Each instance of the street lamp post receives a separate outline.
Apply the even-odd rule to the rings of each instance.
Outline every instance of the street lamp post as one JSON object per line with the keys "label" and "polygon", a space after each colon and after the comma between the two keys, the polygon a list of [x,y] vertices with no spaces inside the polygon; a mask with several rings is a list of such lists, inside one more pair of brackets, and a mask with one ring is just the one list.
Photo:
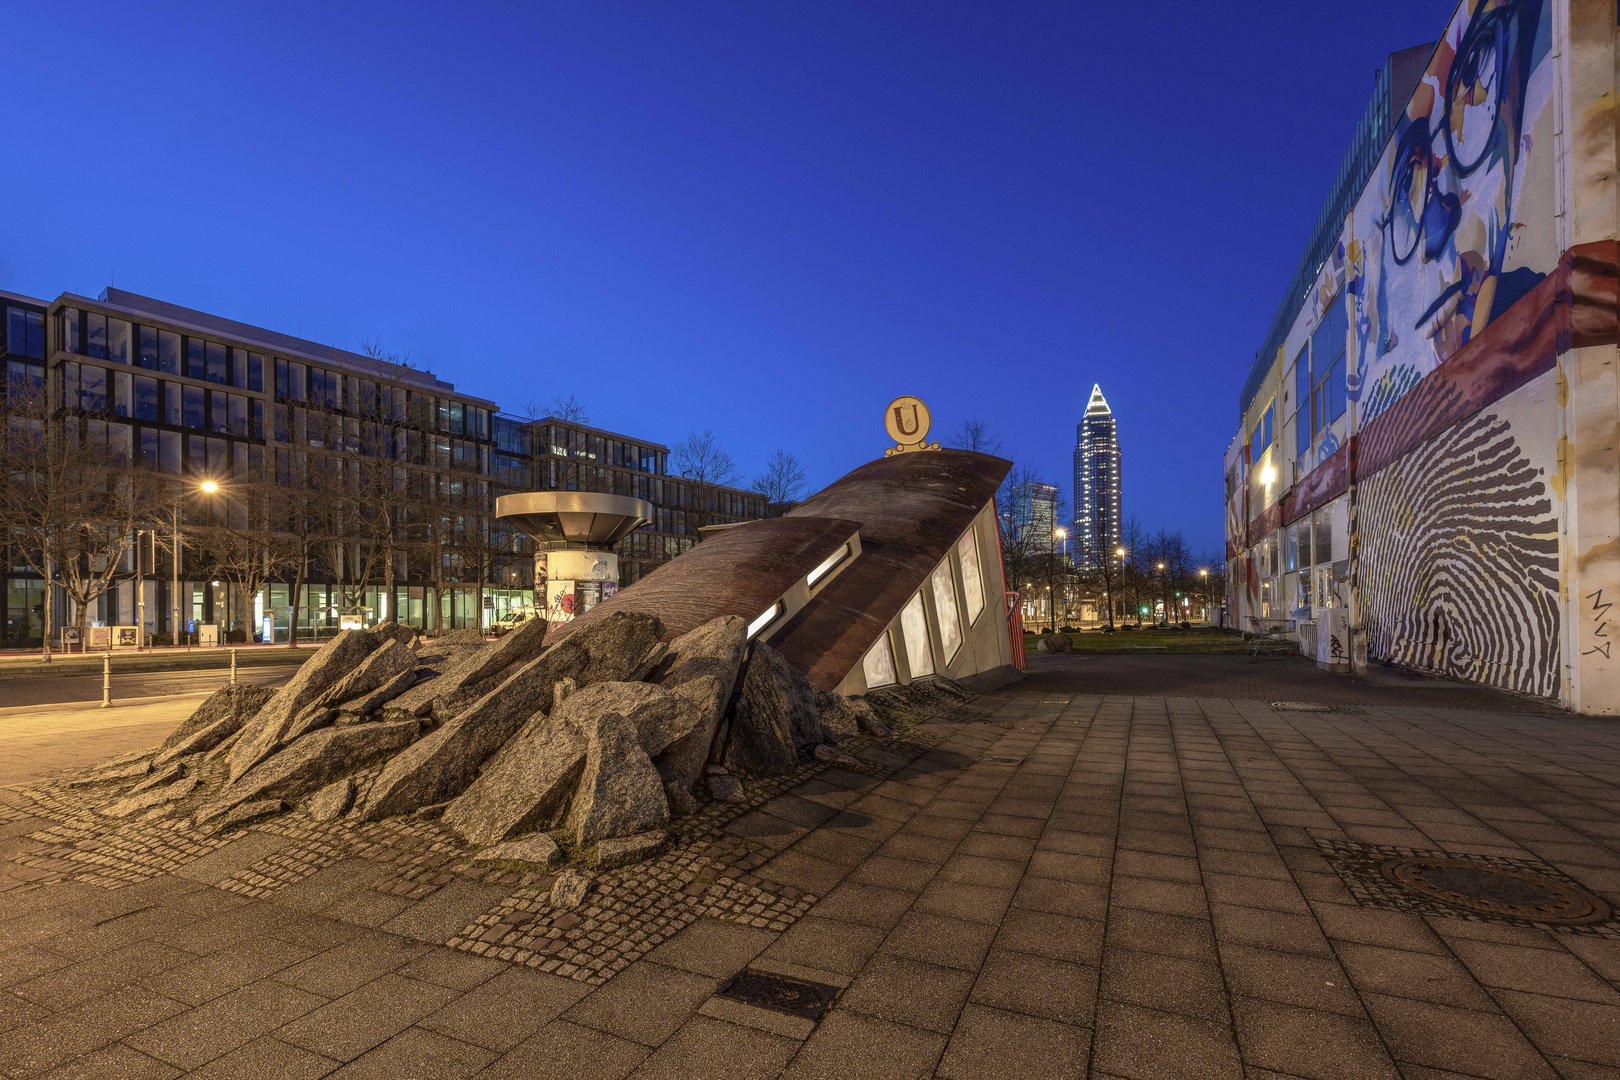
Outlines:
{"label": "street lamp post", "polygon": [[1165,574],[1165,563],[1159,561],[1156,565],[1159,572],[1160,584],[1161,589],[1167,591],[1161,592],[1161,599],[1165,610],[1164,614],[1165,624],[1169,624],[1172,605],[1168,592],[1168,583]]}
{"label": "street lamp post", "polygon": [[1200,568],[1199,573],[1202,580],[1202,585],[1206,603],[1205,610],[1205,619],[1206,623],[1211,623],[1212,619],[1211,602],[1208,587],[1208,568]]}
{"label": "street lamp post", "polygon": [[[1126,549],[1120,546],[1115,549],[1114,555],[1116,559],[1120,560],[1120,565],[1118,569],[1123,573],[1123,561],[1126,555]],[[1108,597],[1110,614],[1109,621],[1111,626],[1113,625],[1111,584]]]}
{"label": "street lamp post", "polygon": [[[184,494],[183,490],[174,502],[173,513],[172,587],[171,600],[171,636],[173,644],[178,644],[180,618],[179,566],[181,554],[180,509]],[[216,481],[209,479],[198,485],[198,490],[205,494],[213,494],[219,492],[220,486]],[[189,650],[189,636],[186,644]]]}
{"label": "street lamp post", "polygon": [[[1049,617],[1052,633],[1056,633],[1056,624],[1055,609],[1057,594],[1055,588],[1055,560],[1056,552],[1055,545],[1049,555]],[[1058,527],[1054,532],[1054,537],[1064,541],[1064,551],[1066,556],[1066,533],[1064,529]]]}

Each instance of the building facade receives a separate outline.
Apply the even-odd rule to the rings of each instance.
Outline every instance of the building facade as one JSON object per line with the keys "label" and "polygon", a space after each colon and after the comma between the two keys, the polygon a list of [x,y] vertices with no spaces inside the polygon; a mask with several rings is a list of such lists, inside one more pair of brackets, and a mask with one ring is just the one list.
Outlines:
{"label": "building facade", "polygon": [[[127,573],[85,612],[88,624],[133,626],[144,607],[147,632],[173,636],[175,610],[182,630],[212,622],[244,639],[315,635],[357,612],[368,622],[393,618],[429,629],[489,625],[511,607],[532,604],[533,543],[492,517],[494,497],[515,491],[555,489],[633,493],[657,506],[656,520],[620,543],[626,584],[696,542],[700,523],[764,517],[764,499],[754,492],[698,486],[667,474],[669,449],[661,444],[554,418],[522,419],[500,414],[498,405],[387,356],[358,354],[111,288],[96,299],[66,293],[51,301],[0,293],[5,312],[3,350],[8,380],[44,380],[55,418],[124,459],[172,479],[173,506],[154,516],[159,564],[138,580],[131,555]],[[308,486],[326,474],[338,477],[332,496],[357,508],[352,492],[369,476],[381,476],[388,493],[362,522],[350,521],[307,552],[302,575],[281,573],[250,596],[219,572],[217,535],[250,485]],[[45,585],[10,543],[0,604],[5,647],[38,646],[44,632]],[[173,583],[171,510],[181,530],[178,592]],[[58,627],[76,619],[57,589],[52,623]],[[201,482],[214,481],[219,496],[199,495]]]}
{"label": "building facade", "polygon": [[1053,485],[1037,481],[1028,481],[1015,486],[1012,495],[1013,519],[1016,541],[1025,545],[1026,550],[1046,552],[1059,545],[1055,535],[1057,488]]}
{"label": "building facade", "polygon": [[1611,656],[1610,604],[1620,592],[1620,476],[1617,275],[1615,7],[1561,0],[1465,0],[1440,30],[1438,42],[1391,56],[1240,397],[1240,426],[1225,455],[1228,608],[1242,626],[1264,619],[1289,619],[1325,664],[1382,660],[1553,700],[1586,713],[1620,713],[1620,656]]}
{"label": "building facade", "polygon": [[1073,540],[1076,565],[1082,571],[1097,570],[1121,542],[1121,459],[1116,422],[1099,386],[1095,383],[1082,420],[1077,426],[1077,443],[1074,455],[1074,505]]}

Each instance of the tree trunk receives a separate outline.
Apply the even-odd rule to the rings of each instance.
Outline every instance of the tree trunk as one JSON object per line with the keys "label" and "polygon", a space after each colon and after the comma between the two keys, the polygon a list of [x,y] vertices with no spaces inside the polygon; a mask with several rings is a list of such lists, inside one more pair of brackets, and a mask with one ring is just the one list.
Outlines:
{"label": "tree trunk", "polygon": [[289,626],[289,647],[297,648],[297,625],[300,612],[303,586],[307,562],[307,558],[301,558],[294,575],[293,592],[291,599],[291,606]]}
{"label": "tree trunk", "polygon": [[51,570],[52,562],[48,547],[43,551],[44,583],[42,641],[43,661],[50,664],[52,658],[50,640],[53,617],[53,595]]}

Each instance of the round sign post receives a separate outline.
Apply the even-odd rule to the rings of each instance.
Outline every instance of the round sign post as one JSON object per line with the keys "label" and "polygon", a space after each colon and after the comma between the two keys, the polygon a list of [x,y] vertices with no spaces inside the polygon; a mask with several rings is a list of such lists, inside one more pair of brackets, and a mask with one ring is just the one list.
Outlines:
{"label": "round sign post", "polygon": [[915,396],[903,395],[890,402],[885,413],[885,426],[889,435],[898,445],[885,449],[885,455],[889,456],[900,453],[940,449],[939,442],[927,443],[927,435],[931,426],[931,415],[925,403]]}

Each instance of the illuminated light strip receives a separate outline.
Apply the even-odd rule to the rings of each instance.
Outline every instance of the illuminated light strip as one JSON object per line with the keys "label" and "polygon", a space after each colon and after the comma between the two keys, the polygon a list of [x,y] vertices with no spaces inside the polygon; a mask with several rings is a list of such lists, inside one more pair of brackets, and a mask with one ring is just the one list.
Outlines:
{"label": "illuminated light strip", "polygon": [[850,554],[850,546],[847,542],[837,549],[807,576],[807,587],[814,588],[817,583],[845,560]]}
{"label": "illuminated light strip", "polygon": [[750,640],[760,631],[766,627],[778,617],[784,607],[780,599],[748,625],[746,637]]}

